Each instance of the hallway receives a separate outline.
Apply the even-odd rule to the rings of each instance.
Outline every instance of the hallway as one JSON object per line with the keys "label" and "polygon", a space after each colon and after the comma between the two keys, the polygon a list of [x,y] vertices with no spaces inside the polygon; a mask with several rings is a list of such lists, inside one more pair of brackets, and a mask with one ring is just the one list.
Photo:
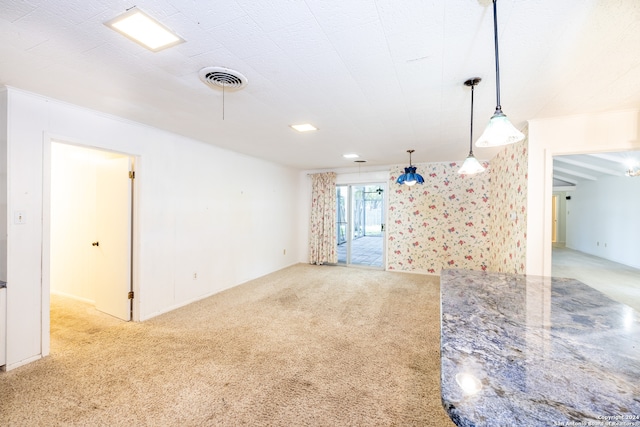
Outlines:
{"label": "hallway", "polygon": [[554,247],[552,255],[552,276],[574,278],[596,289],[616,301],[630,306],[640,313],[640,270],[581,252],[563,247]]}

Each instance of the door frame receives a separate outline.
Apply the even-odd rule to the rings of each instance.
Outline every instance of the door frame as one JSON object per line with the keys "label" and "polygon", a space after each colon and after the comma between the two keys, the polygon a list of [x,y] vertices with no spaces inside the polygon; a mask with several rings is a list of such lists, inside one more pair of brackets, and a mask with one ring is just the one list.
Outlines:
{"label": "door frame", "polygon": [[[336,183],[336,192],[338,187],[347,187],[347,200],[345,206],[346,210],[345,214],[347,222],[346,233],[346,256],[345,263],[337,263],[340,265],[351,267],[378,269],[387,270],[386,237],[386,226],[388,203],[388,182],[384,180],[370,180],[372,181],[349,182]],[[384,229],[382,231],[382,264],[380,267],[376,266],[370,266],[359,264],[354,264],[350,262],[352,248],[351,248],[353,229],[353,206],[352,202],[353,196],[353,187],[368,186],[379,185],[383,190],[382,204],[383,202],[382,217]]]}
{"label": "door frame", "polygon": [[41,287],[41,357],[47,356],[50,352],[50,278],[51,220],[51,194],[52,146],[53,142],[66,144],[88,149],[115,153],[131,157],[136,178],[132,180],[131,227],[131,253],[130,272],[131,288],[135,296],[131,305],[131,321],[140,321],[139,309],[141,296],[138,277],[139,251],[138,203],[140,191],[139,181],[141,161],[139,155],[111,149],[66,137],[52,134],[45,132],[43,136],[43,144],[42,207],[42,237],[41,256],[42,264]]}
{"label": "door frame", "polygon": [[552,235],[551,240],[552,244],[557,243],[558,226],[558,222],[559,214],[558,216],[559,200],[559,195],[555,194],[552,197],[552,201],[551,205],[552,209]]}

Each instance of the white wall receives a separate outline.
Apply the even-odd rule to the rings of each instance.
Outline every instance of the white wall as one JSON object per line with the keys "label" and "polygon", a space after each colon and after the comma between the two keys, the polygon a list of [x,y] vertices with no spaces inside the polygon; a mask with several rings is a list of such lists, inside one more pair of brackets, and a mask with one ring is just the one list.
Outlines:
{"label": "white wall", "polygon": [[246,156],[163,131],[10,88],[8,94],[8,213],[23,210],[28,220],[24,225],[8,224],[7,287],[7,367],[10,369],[48,354],[48,290],[49,200],[44,188],[49,184],[50,144],[53,139],[136,155],[134,238],[134,317],[143,320],[295,263],[298,259],[298,238],[295,224],[299,223],[298,202],[299,188],[298,171]]}
{"label": "white wall", "polygon": [[8,223],[7,198],[7,100],[8,94],[6,89],[0,91],[0,280],[6,281],[7,277],[7,227]]}
{"label": "white wall", "polygon": [[640,149],[640,123],[638,110],[622,111],[534,120],[529,121],[528,199],[527,204],[528,217],[527,222],[527,252],[526,273],[534,275],[551,275],[551,208],[553,161],[553,155],[636,150]]}
{"label": "white wall", "polygon": [[[0,280],[6,281],[7,275],[7,227],[8,223],[7,210],[7,91],[3,88],[0,92]],[[6,289],[0,289],[0,366],[5,365],[6,359]]]}
{"label": "white wall", "polygon": [[640,240],[636,237],[640,236],[640,223],[637,216],[640,211],[640,178],[620,177],[605,177],[597,181],[581,182],[571,196],[571,200],[567,201],[567,247],[640,269]]}

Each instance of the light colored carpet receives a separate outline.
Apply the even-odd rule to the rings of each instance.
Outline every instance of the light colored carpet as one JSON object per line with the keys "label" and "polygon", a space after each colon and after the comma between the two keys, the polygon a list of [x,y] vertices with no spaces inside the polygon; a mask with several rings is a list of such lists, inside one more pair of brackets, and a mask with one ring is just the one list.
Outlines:
{"label": "light colored carpet", "polygon": [[439,382],[439,281],[437,277],[350,268],[299,264],[142,323],[121,322],[96,311],[92,306],[52,295],[51,356],[0,375],[0,424],[11,426],[421,426],[453,426],[441,405]]}

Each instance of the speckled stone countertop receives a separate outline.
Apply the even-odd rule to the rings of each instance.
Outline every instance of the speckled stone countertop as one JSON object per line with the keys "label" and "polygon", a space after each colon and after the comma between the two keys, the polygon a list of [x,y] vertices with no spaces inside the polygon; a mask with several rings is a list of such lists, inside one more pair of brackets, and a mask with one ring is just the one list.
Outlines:
{"label": "speckled stone countertop", "polygon": [[457,426],[640,426],[640,314],[624,304],[617,303],[594,289],[576,280],[458,270],[444,270],[441,275],[441,381],[443,406]]}

